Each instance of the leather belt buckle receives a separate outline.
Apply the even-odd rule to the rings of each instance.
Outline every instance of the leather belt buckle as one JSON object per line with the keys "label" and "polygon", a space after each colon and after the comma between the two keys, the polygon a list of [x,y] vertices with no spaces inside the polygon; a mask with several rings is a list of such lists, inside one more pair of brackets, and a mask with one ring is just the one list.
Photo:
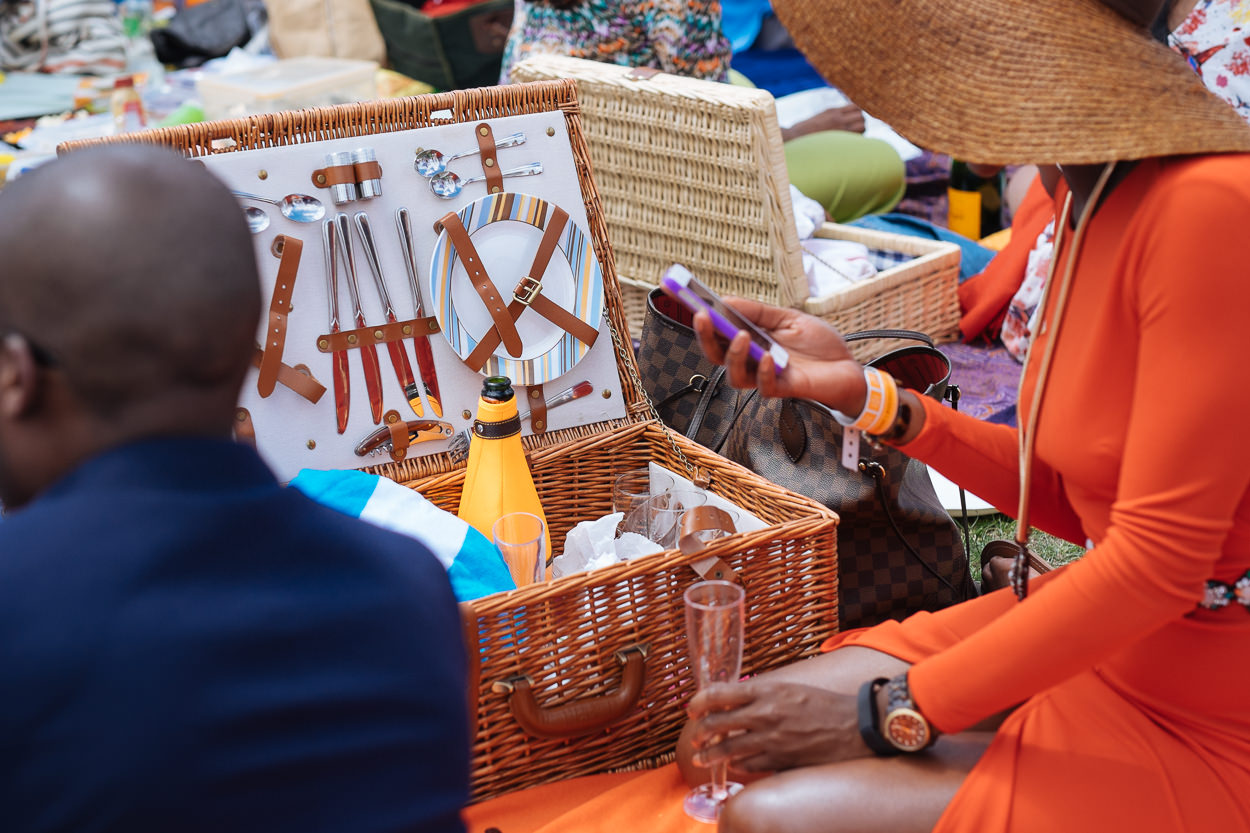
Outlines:
{"label": "leather belt buckle", "polygon": [[525,306],[529,306],[542,290],[542,281],[526,275],[519,282],[514,293],[515,300]]}

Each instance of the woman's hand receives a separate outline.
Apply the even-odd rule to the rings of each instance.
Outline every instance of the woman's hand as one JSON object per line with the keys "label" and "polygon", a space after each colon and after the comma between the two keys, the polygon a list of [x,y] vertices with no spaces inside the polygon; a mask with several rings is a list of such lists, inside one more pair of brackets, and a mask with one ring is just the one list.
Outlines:
{"label": "woman's hand", "polygon": [[695,695],[688,709],[692,719],[690,739],[697,764],[707,765],[725,758],[733,769],[746,772],[775,771],[872,756],[858,731],[857,698],[808,685],[765,679],[756,679],[735,683],[709,686]]}
{"label": "woman's hand", "polygon": [[728,346],[716,332],[708,315],[703,311],[694,316],[694,327],[704,353],[714,362],[725,365],[730,384],[738,388],[757,388],[764,396],[812,399],[849,415],[858,415],[863,407],[867,393],[862,366],[856,361],[835,329],[820,319],[800,311],[780,308],[745,299],[727,298],[726,302],[759,328],[769,333],[789,354],[789,365],[779,377],[775,372],[773,358],[767,354],[757,367],[749,358],[749,336],[741,331]]}

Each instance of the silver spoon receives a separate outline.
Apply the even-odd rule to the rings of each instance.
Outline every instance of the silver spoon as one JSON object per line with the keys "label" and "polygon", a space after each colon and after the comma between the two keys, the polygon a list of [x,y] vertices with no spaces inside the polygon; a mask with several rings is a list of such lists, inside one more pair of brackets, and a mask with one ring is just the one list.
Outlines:
{"label": "silver spoon", "polygon": [[262,210],[253,206],[244,207],[244,212],[250,231],[254,234],[260,233],[269,227],[270,220],[267,214]]}
{"label": "silver spoon", "polygon": [[268,203],[279,207],[284,217],[296,222],[308,223],[318,221],[325,216],[325,206],[315,197],[299,194],[290,194],[278,200],[240,191],[230,192],[238,197]]}
{"label": "silver spoon", "polygon": [[[486,175],[478,176],[462,179],[453,172],[446,171],[434,176],[430,179],[431,188],[435,195],[445,199],[451,199],[460,194],[464,186],[487,180]],[[536,162],[500,172],[500,176],[504,178],[536,175],[543,173],[543,166],[541,162]]]}
{"label": "silver spoon", "polygon": [[[414,163],[414,169],[420,175],[426,177],[432,177],[446,170],[448,162],[467,156],[480,153],[480,146],[447,156],[435,149],[427,149],[417,152]],[[526,137],[524,133],[520,132],[503,137],[497,141],[495,147],[499,149],[512,147],[525,143]]]}

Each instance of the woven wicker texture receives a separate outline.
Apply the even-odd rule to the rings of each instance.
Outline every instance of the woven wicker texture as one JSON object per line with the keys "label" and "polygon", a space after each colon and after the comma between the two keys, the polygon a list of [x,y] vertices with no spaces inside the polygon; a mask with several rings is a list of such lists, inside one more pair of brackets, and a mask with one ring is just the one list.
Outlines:
{"label": "woven wicker texture", "polygon": [[[478,600],[472,604],[482,653],[477,687],[478,725],[474,755],[474,800],[564,778],[658,763],[671,753],[685,718],[684,707],[694,692],[684,644],[683,590],[698,579],[689,557],[675,550]],[[748,594],[744,673],[756,673],[818,652],[821,641],[836,630],[837,608],[836,516],[818,504],[783,489],[679,436],[677,442],[688,459],[712,478],[709,489],[753,512],[770,524],[769,528],[711,542],[704,554],[721,558],[737,573]],[[615,475],[653,460],[681,472],[664,428],[654,421],[616,429],[532,454],[529,461],[555,544],[576,522],[611,512],[611,487]],[[622,672],[615,653],[633,645],[647,645],[646,680],[636,704],[621,721],[567,738],[536,738],[518,729],[506,694],[493,687],[519,674],[530,677],[538,703],[548,709],[576,702],[585,707],[619,688]],[[459,470],[412,484],[438,504],[453,511],[458,505],[464,471]]]}
{"label": "woven wicker texture", "polygon": [[[836,515],[806,498],[790,493],[668,431],[655,419],[637,378],[601,202],[593,181],[573,81],[555,81],[254,116],[243,119],[155,130],[106,140],[68,143],[57,149],[61,154],[104,141],[133,141],[171,146],[191,157],[559,109],[565,114],[593,244],[603,270],[605,295],[628,418],[524,438],[531,467],[557,550],[574,524],[611,512],[612,481],[617,473],[655,461],[697,480],[771,524],[767,528],[714,541],[705,551],[737,572],[747,588],[748,616],[744,672],[758,672],[817,652],[822,640],[837,629]],[[691,558],[676,550],[463,604],[470,655],[480,661],[471,668],[470,695],[476,707],[473,800],[568,777],[649,766],[670,757],[693,689],[684,647],[683,590],[700,576],[690,567]],[[530,675],[538,704],[583,709],[617,688],[623,675],[615,654],[634,645],[646,645],[645,681],[637,698],[610,724],[562,739],[538,738],[525,732],[494,685],[516,675]],[[416,489],[449,512],[457,510],[465,472],[446,453],[373,468]]]}
{"label": "woven wicker texture", "polygon": [[[959,337],[960,308],[957,294],[960,253],[955,244],[829,223],[816,233],[817,237],[855,241],[875,250],[905,253],[913,258],[904,263],[882,271],[852,288],[825,296],[809,298],[804,305],[805,310],[826,320],[844,333],[873,329],[902,327],[926,333],[936,342],[952,341]],[[861,361],[874,358],[893,348],[908,343],[881,339],[851,342],[852,353]]]}
{"label": "woven wicker texture", "polygon": [[1227,104],[1209,92],[1181,57],[1096,0],[807,0],[777,0],[774,9],[812,65],[861,107],[881,118],[918,146],[983,163],[1098,163],[1110,160],[1217,151],[1250,150],[1250,129]]}
{"label": "woven wicker texture", "polygon": [[[801,266],[781,139],[772,96],[764,91],[668,75],[637,81],[626,67],[557,56],[534,56],[514,67],[513,80],[530,81],[569,77],[577,79],[585,129],[620,273],[625,279],[655,286],[668,265],[679,261],[720,293],[754,298],[785,306],[799,306],[808,293]],[[638,333],[642,315],[627,316]]]}

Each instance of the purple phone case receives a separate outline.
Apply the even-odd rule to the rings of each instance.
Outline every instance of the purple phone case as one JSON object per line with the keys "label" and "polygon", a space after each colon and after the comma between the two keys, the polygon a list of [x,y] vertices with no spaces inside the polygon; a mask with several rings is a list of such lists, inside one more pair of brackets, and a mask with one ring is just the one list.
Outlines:
{"label": "purple phone case", "polygon": [[[693,313],[703,310],[707,311],[716,331],[730,341],[741,331],[747,332],[751,337],[748,347],[748,354],[757,365],[769,351],[755,340],[755,334],[738,326],[701,298],[686,285],[666,274],[661,280],[662,290],[681,303]],[[775,370],[778,375],[784,368],[784,364],[776,363]]]}

